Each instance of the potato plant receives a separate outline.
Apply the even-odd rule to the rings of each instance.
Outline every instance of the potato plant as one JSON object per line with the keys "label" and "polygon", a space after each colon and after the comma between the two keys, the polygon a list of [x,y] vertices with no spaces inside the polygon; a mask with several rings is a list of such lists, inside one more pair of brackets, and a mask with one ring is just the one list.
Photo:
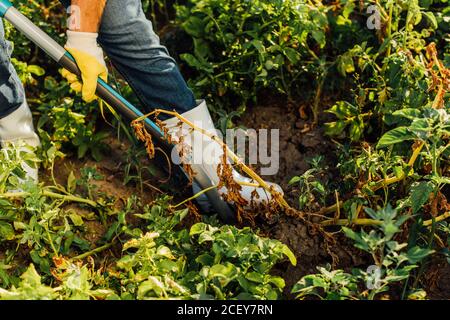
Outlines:
{"label": "potato plant", "polygon": [[283,1],[235,1],[210,0],[206,1],[191,1],[185,6],[177,6],[177,19],[185,32],[193,39],[193,52],[184,54],[181,57],[188,65],[197,71],[197,76],[189,81],[198,94],[209,98],[218,110],[223,109],[239,113],[244,111],[248,102],[256,101],[258,92],[264,89],[282,93],[289,98],[293,97],[303,83],[304,77],[318,77],[322,61],[317,55],[326,44],[325,32],[328,27],[327,12],[329,7],[312,5],[304,1],[293,0]]}

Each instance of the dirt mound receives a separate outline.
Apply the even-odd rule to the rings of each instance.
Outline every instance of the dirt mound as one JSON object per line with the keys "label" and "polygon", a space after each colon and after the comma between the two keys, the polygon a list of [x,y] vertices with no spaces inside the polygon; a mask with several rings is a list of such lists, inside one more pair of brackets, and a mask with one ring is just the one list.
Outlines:
{"label": "dirt mound", "polygon": [[430,267],[427,271],[425,278],[425,287],[429,298],[433,300],[445,299],[449,299],[450,287],[450,265],[445,259],[433,260],[429,265]]}
{"label": "dirt mound", "polygon": [[292,176],[305,172],[308,168],[307,159],[319,154],[327,152],[326,140],[322,138],[322,133],[320,129],[316,129],[306,133],[301,133],[305,128],[306,122],[300,119],[297,111],[289,106],[284,107],[271,105],[250,109],[242,118],[241,124],[248,128],[257,129],[280,129],[280,136],[279,147],[280,151],[280,167],[278,173],[274,176],[265,176],[285,186],[286,186]]}

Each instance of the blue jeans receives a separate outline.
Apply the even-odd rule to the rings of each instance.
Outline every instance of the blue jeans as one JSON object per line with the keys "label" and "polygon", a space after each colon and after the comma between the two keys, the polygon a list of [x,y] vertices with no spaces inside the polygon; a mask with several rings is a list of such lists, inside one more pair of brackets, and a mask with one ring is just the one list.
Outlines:
{"label": "blue jeans", "polygon": [[21,106],[25,99],[23,86],[10,60],[12,49],[11,43],[5,39],[5,37],[2,19],[0,19],[0,119],[7,116]]}
{"label": "blue jeans", "polygon": [[[98,41],[116,68],[127,81],[143,105],[143,112],[148,112],[156,108],[175,110],[180,113],[186,112],[196,106],[195,98],[182,76],[175,61],[169,54],[166,48],[160,44],[159,37],[155,34],[151,22],[145,17],[140,0],[108,0],[104,12],[100,28]],[[24,99],[23,88],[10,62],[8,52],[8,44],[4,38],[3,28],[0,24],[0,58],[1,62],[0,69],[0,118],[6,116],[20,106]],[[60,0],[66,6],[70,5],[70,0]]]}

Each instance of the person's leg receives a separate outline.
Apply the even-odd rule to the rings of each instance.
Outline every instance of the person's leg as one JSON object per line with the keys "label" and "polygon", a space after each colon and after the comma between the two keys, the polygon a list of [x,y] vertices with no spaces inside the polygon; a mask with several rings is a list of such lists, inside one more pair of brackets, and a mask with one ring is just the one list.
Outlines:
{"label": "person's leg", "polygon": [[[151,109],[155,108],[174,109],[191,121],[197,121],[198,126],[213,134],[217,133],[205,102],[197,104],[191,91],[182,77],[175,62],[169,55],[166,48],[161,45],[158,37],[153,30],[151,22],[147,20],[143,12],[140,0],[108,0],[100,28],[99,41],[102,47],[118,69],[125,77],[136,93],[144,103],[145,107]],[[187,127],[188,134],[183,141],[187,142],[188,148],[191,152],[183,162],[189,162],[196,172],[203,171],[214,185],[218,184],[220,179],[217,174],[217,168],[222,159],[223,151],[222,146],[209,138],[200,137],[196,140],[191,131]],[[240,192],[243,201],[260,203],[264,201],[269,202],[272,196],[263,188],[252,186],[243,186]],[[175,142],[175,137],[178,133],[179,118],[168,119],[166,124]],[[241,176],[237,171],[233,170],[233,177],[236,181],[248,184],[256,183],[248,178]],[[219,192],[224,198],[230,200],[227,195],[229,191],[225,188],[221,188]],[[273,190],[282,193],[281,188],[277,185],[269,183]],[[192,141],[201,141],[200,145],[193,145]],[[208,211],[208,206],[201,200],[201,204]]]}
{"label": "person's leg", "polygon": [[146,112],[156,108],[175,110],[181,114],[197,106],[194,96],[182,76],[175,61],[169,54],[166,48],[160,44],[159,37],[155,34],[151,22],[145,17],[140,0],[108,0],[104,13],[99,33],[99,42],[114,65],[127,81],[143,104]]}
{"label": "person's leg", "polygon": [[[5,147],[13,145],[17,145],[20,151],[31,152],[28,148],[23,148],[23,143],[36,148],[40,143],[39,138],[34,130],[32,119],[32,115],[25,98],[24,88],[11,62],[10,57],[12,49],[11,45],[5,38],[2,20],[0,18],[0,146]],[[27,176],[33,180],[37,181],[38,177],[38,173],[37,168],[29,166],[25,161],[22,166],[25,171]]]}
{"label": "person's leg", "polygon": [[12,47],[9,41],[6,40],[4,31],[2,19],[0,19],[0,119],[7,116],[19,108],[25,101],[24,90],[16,71],[11,63],[10,56],[12,51]]}
{"label": "person's leg", "polygon": [[[146,112],[156,108],[175,110],[191,121],[202,121],[200,127],[215,135],[216,130],[205,102],[197,104],[192,93],[181,75],[174,59],[170,57],[165,47],[161,45],[158,37],[154,32],[151,22],[145,17],[140,0],[108,0],[103,16],[99,33],[99,43],[119,71],[125,78],[143,103]],[[217,167],[221,159],[222,148],[211,139],[207,139],[201,145],[212,146],[218,151],[211,154],[205,154],[204,150],[195,147],[189,149],[198,155],[203,156],[199,163],[195,163],[195,168],[204,171],[213,184],[218,184]],[[272,197],[262,188],[248,186],[243,188],[241,194],[245,200],[258,202],[267,201]],[[179,121],[176,117],[166,121],[171,135],[176,135],[178,131],[177,126]],[[243,177],[233,170],[233,176],[236,180],[248,184],[254,182],[250,179]],[[279,186],[270,184],[275,191],[282,192]],[[191,137],[185,136],[185,141],[195,141]],[[220,189],[220,193],[226,194],[227,190]],[[192,130],[184,130],[191,135]],[[187,158],[195,158],[187,154]]]}

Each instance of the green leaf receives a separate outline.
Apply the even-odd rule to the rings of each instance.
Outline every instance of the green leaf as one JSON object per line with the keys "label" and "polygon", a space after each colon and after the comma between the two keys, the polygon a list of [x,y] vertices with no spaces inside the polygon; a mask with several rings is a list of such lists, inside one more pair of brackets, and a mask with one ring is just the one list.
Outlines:
{"label": "green leaf", "polygon": [[213,68],[211,64],[205,61],[201,61],[197,58],[191,54],[181,54],[180,57],[189,64],[189,66],[201,71],[205,71],[207,73],[213,73]]}
{"label": "green leaf", "polygon": [[435,251],[427,248],[421,248],[417,246],[414,247],[407,251],[407,257],[410,263],[415,264],[421,261],[426,257]]}
{"label": "green leaf", "polygon": [[191,236],[203,233],[204,232],[207,230],[207,225],[204,223],[197,223],[191,227],[189,235]]}
{"label": "green leaf", "polygon": [[296,266],[297,264],[297,260],[294,254],[287,245],[283,245],[281,251],[282,249],[282,253],[287,256],[293,266]]}
{"label": "green leaf", "polygon": [[402,167],[401,166],[397,166],[393,168],[393,171],[396,177],[399,178],[403,177],[403,176],[405,173]]}
{"label": "green leaf", "polygon": [[147,281],[142,282],[139,286],[138,291],[137,298],[140,299],[145,299],[146,297],[149,293],[153,293],[156,297],[163,297],[167,295],[165,289],[164,285],[158,277],[150,276]]}
{"label": "green leaf", "polygon": [[236,267],[232,264],[228,262],[224,263],[226,264],[217,264],[212,266],[209,270],[208,276],[210,279],[215,278],[220,278],[221,283],[225,286],[225,285],[231,281],[236,277],[238,273]]}
{"label": "green leaf", "polygon": [[270,279],[270,283],[274,284],[274,285],[280,289],[283,289],[285,286],[285,280],[283,278],[279,277],[271,277]]}
{"label": "green leaf", "polygon": [[412,208],[413,214],[416,214],[424,204],[426,204],[429,198],[430,194],[434,191],[435,187],[433,183],[428,181],[428,182],[422,181],[424,182],[419,182],[412,185],[410,195],[411,206]]}
{"label": "green leaf", "polygon": [[210,54],[210,50],[208,44],[208,42],[202,39],[196,38],[194,38],[194,51],[195,55],[204,59],[206,59]]}
{"label": "green leaf", "polygon": [[311,183],[311,187],[312,185],[315,189],[317,191],[322,194],[326,193],[325,192],[325,187],[318,181],[314,181],[312,182]]}
{"label": "green leaf", "polygon": [[337,136],[341,134],[345,129],[349,123],[346,121],[337,121],[335,122],[325,123],[325,131],[327,135],[333,136]]}
{"label": "green leaf", "polygon": [[8,223],[0,221],[0,240],[13,240],[15,236],[14,228]]}
{"label": "green leaf", "polygon": [[355,246],[365,251],[369,251],[369,247],[367,243],[359,234],[355,232],[351,229],[346,227],[343,227],[342,229],[345,235],[349,238],[355,241]]}
{"label": "green leaf", "polygon": [[196,258],[195,261],[200,264],[204,266],[207,265],[212,265],[214,262],[214,257],[207,253],[204,253]]}
{"label": "green leaf", "polygon": [[265,48],[263,42],[260,40],[256,40],[256,39],[252,41],[251,44],[257,49],[260,54],[264,54],[265,52]]}
{"label": "green leaf", "polygon": [[163,246],[159,246],[156,253],[157,254],[166,258],[171,259],[175,259],[175,257],[172,253],[172,252],[169,247],[165,246],[161,245]]}
{"label": "green leaf", "polygon": [[176,272],[179,270],[178,267],[177,263],[175,261],[167,260],[161,260],[156,263],[156,265],[160,272]]}
{"label": "green leaf", "polygon": [[75,226],[82,226],[84,223],[82,217],[76,213],[71,213],[69,216],[71,220]]}
{"label": "green leaf", "polygon": [[286,48],[285,47],[284,52],[286,56],[293,65],[294,63],[294,65],[298,63],[301,57],[300,57],[299,53],[295,50],[291,48]]}
{"label": "green leaf", "polygon": [[338,101],[334,106],[326,111],[326,112],[334,114],[339,119],[346,119],[346,118],[354,116],[358,114],[358,108],[346,101]]}
{"label": "green leaf", "polygon": [[245,278],[253,282],[259,283],[263,283],[264,281],[264,276],[262,274],[255,272],[250,272],[246,274]]}
{"label": "green leaf", "polygon": [[438,29],[438,23],[436,18],[433,12],[423,12],[423,14],[427,19],[430,23],[433,29]]}
{"label": "green leaf", "polygon": [[337,61],[338,61],[337,67],[340,74],[345,77],[348,74],[355,72],[356,69],[355,68],[353,58],[350,54],[345,54],[341,56],[340,56]]}
{"label": "green leaf", "polygon": [[182,24],[184,31],[185,31],[190,35],[196,38],[201,38],[203,35],[205,27],[203,20],[195,16],[191,16]]}
{"label": "green leaf", "polygon": [[301,181],[301,177],[297,176],[293,177],[289,182],[288,185],[292,185],[297,183]]}
{"label": "green leaf", "polygon": [[88,150],[88,145],[85,143],[81,144],[78,148],[78,158],[80,159],[84,158]]}
{"label": "green leaf", "polygon": [[319,44],[320,48],[323,48],[326,44],[326,38],[325,34],[323,30],[313,30],[311,33],[311,34],[315,41]]}
{"label": "green leaf", "polygon": [[415,134],[410,131],[407,127],[399,127],[389,131],[382,136],[377,145],[377,148],[387,147],[388,146],[409,140],[412,140],[417,138]]}
{"label": "green leaf", "polygon": [[361,137],[363,133],[364,126],[364,122],[360,121],[353,121],[351,124],[349,134],[352,141],[358,141]]}
{"label": "green leaf", "polygon": [[91,148],[91,154],[95,161],[100,162],[103,158],[103,156],[100,149],[96,147],[95,146],[92,150]]}
{"label": "green leaf", "polygon": [[42,68],[36,65],[29,65],[27,69],[27,71],[35,75],[40,76],[44,75],[45,74],[45,70]]}
{"label": "green leaf", "polygon": [[71,171],[68,177],[67,182],[67,190],[69,193],[73,193],[75,190],[77,182],[77,180],[73,172],[74,171]]}
{"label": "green leaf", "polygon": [[393,115],[398,116],[400,116],[410,120],[413,120],[420,117],[421,115],[421,111],[417,109],[413,108],[405,108],[394,112]]}

